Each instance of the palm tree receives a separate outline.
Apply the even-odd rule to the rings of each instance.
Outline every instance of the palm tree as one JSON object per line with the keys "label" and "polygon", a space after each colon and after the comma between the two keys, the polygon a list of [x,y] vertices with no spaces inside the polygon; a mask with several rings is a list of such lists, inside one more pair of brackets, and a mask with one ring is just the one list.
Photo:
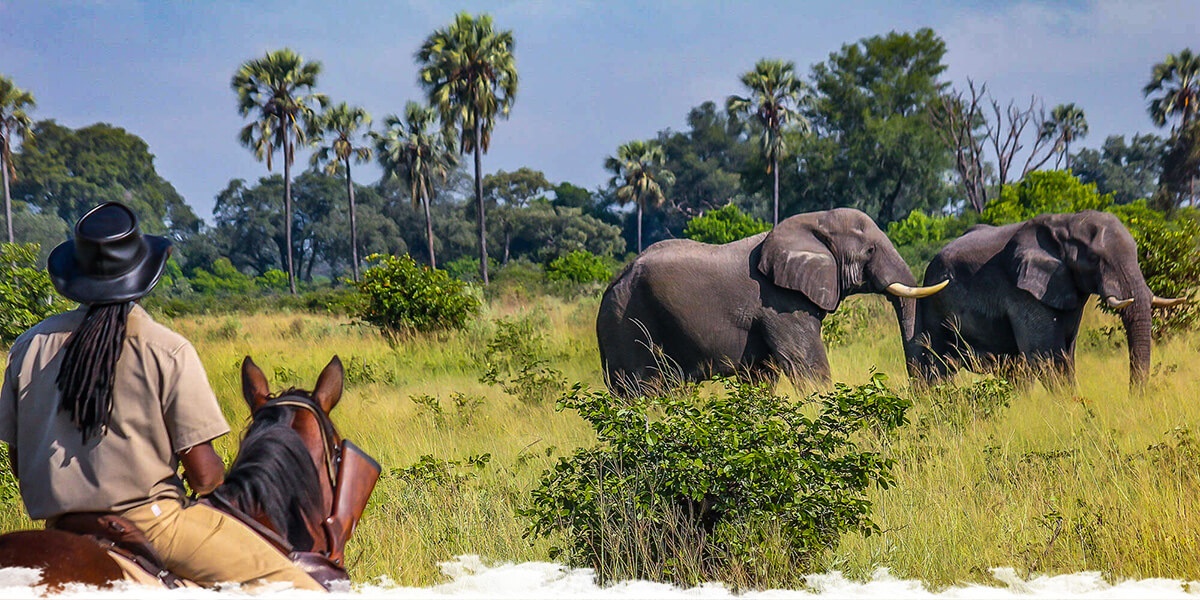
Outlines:
{"label": "palm tree", "polygon": [[1185,49],[1178,54],[1168,55],[1165,62],[1154,65],[1150,82],[1143,89],[1144,96],[1148,97],[1161,91],[1161,96],[1151,99],[1148,110],[1156,126],[1163,127],[1172,116],[1178,116],[1180,121],[1177,127],[1173,127],[1173,132],[1189,125],[1197,113],[1197,104],[1200,100],[1200,56],[1196,55],[1189,49]]}
{"label": "palm tree", "polygon": [[1070,170],[1070,161],[1069,146],[1071,142],[1086,136],[1088,132],[1088,124],[1083,110],[1072,103],[1067,104],[1060,104],[1052,109],[1050,118],[1044,122],[1039,135],[1044,140],[1055,140],[1055,148],[1062,152],[1055,163],[1056,169],[1061,161],[1065,161],[1065,168]]}
{"label": "palm tree", "polygon": [[1163,127],[1171,117],[1179,116],[1179,122],[1173,126],[1168,149],[1163,158],[1163,172],[1160,178],[1160,188],[1176,202],[1186,186],[1188,199],[1195,200],[1195,194],[1197,156],[1200,150],[1195,141],[1200,137],[1196,124],[1197,104],[1200,100],[1200,58],[1188,48],[1176,54],[1168,55],[1165,62],[1154,65],[1150,82],[1142,89],[1145,97],[1161,92],[1160,96],[1151,99],[1148,110],[1156,126]]}
{"label": "palm tree", "polygon": [[372,117],[361,107],[352,107],[343,102],[328,109],[312,122],[312,134],[317,141],[323,138],[330,140],[328,145],[319,146],[311,158],[311,164],[315,167],[325,163],[327,175],[335,175],[340,168],[344,167],[349,205],[352,268],[353,280],[357,282],[359,278],[359,262],[355,199],[351,173],[351,158],[360,165],[371,158],[372,150],[370,146],[354,146],[355,138],[360,136],[365,140],[370,137],[369,129]]}
{"label": "palm tree", "polygon": [[638,140],[629,142],[619,147],[616,156],[609,156],[605,162],[605,168],[614,174],[609,184],[615,187],[618,201],[623,205],[631,201],[635,202],[637,209],[637,246],[639,254],[643,249],[642,237],[642,220],[645,207],[660,205],[666,199],[661,185],[672,185],[675,180],[674,173],[661,167],[665,161],[665,151],[659,143]]}
{"label": "palm tree", "polygon": [[384,133],[375,134],[377,159],[387,177],[397,177],[408,186],[414,207],[421,206],[425,215],[428,250],[431,268],[436,268],[433,231],[430,203],[434,195],[433,184],[435,179],[447,180],[450,169],[458,163],[458,156],[452,149],[453,140],[443,131],[435,131],[433,125],[438,116],[437,109],[411,101],[406,104],[404,119],[393,115],[386,116]]}
{"label": "palm tree", "polygon": [[10,191],[10,177],[14,179],[16,174],[12,159],[12,150],[13,142],[18,139],[28,139],[31,135],[31,120],[26,111],[37,106],[32,93],[17,88],[10,78],[0,76],[0,174],[2,172],[5,215],[7,230],[7,239],[9,243],[15,243]]}
{"label": "palm tree", "polygon": [[506,119],[515,99],[518,82],[512,31],[494,31],[491,16],[486,14],[476,17],[462,11],[456,17],[454,23],[431,34],[422,45],[416,56],[420,65],[419,80],[428,93],[429,104],[439,110],[443,126],[449,131],[457,130],[460,137],[460,152],[474,152],[474,177],[479,237],[480,272],[482,281],[488,283],[485,207],[483,200],[481,155],[489,150],[491,133],[498,116]]}
{"label": "palm tree", "polygon": [[290,49],[285,48],[267,53],[264,57],[244,62],[232,78],[231,87],[237,95],[239,116],[247,117],[256,112],[256,119],[241,130],[239,137],[242,144],[253,150],[257,159],[265,161],[270,172],[275,149],[283,152],[284,172],[285,237],[288,279],[291,293],[296,294],[292,241],[292,206],[290,168],[294,161],[295,144],[306,141],[306,123],[315,116],[315,105],[326,106],[327,100],[323,94],[311,93],[321,69],[321,63],[314,61],[305,63],[301,56]]}
{"label": "palm tree", "polygon": [[794,62],[770,59],[760,59],[753,70],[741,75],[741,83],[750,93],[748,97],[729,96],[726,105],[727,112],[733,116],[753,116],[762,128],[761,144],[768,163],[768,172],[774,175],[773,199],[774,203],[774,225],[779,223],[779,179],[778,162],[788,151],[782,130],[791,122],[806,133],[810,127],[809,121],[796,110],[803,102],[807,93],[805,84],[796,77]]}

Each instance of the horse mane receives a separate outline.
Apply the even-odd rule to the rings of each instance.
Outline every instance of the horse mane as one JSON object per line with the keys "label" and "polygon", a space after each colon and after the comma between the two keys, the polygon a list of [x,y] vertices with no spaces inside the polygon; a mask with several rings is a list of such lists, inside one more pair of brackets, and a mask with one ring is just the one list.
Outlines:
{"label": "horse mane", "polygon": [[[303,440],[290,426],[291,409],[281,406],[260,409],[245,433],[236,458],[218,491],[223,498],[244,512],[265,516],[276,531],[297,549],[309,549],[315,543],[305,523],[319,523],[323,517],[319,475]],[[276,396],[305,395],[305,391],[292,388]]]}

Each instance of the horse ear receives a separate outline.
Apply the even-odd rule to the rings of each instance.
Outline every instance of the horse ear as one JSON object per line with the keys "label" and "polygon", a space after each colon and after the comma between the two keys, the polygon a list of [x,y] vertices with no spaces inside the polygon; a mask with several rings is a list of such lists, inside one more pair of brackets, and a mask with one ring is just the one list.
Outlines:
{"label": "horse ear", "polygon": [[313,398],[327,414],[332,411],[340,399],[343,391],[344,371],[343,366],[339,358],[335,355],[323,370],[319,376],[313,392]]}
{"label": "horse ear", "polygon": [[246,355],[242,364],[242,388],[243,396],[252,412],[256,410],[265,403],[269,395],[269,386],[265,376],[259,367],[254,363],[250,357]]}

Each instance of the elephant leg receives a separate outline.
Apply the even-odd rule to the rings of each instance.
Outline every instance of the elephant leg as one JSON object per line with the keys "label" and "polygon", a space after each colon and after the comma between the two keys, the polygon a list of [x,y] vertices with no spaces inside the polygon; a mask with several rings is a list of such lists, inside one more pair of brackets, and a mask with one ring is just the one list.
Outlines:
{"label": "elephant leg", "polygon": [[764,319],[765,336],[772,360],[798,389],[810,381],[824,386],[830,382],[830,368],[821,337],[821,320],[807,313],[775,314],[772,319]]}
{"label": "elephant leg", "polygon": [[1027,311],[1018,318],[1012,320],[1014,335],[1017,342],[1020,355],[1033,377],[1039,380],[1048,388],[1057,388],[1063,386],[1075,386],[1073,346],[1068,339],[1069,335],[1070,318],[1059,313],[1044,311]]}

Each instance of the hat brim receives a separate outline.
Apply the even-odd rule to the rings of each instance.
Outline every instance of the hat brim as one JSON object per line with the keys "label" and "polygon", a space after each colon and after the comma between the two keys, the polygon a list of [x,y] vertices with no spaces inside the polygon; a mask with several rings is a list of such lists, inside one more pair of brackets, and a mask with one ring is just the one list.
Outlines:
{"label": "hat brim", "polygon": [[170,240],[161,236],[145,235],[143,239],[148,248],[142,259],[133,269],[123,275],[112,277],[97,277],[81,273],[75,257],[75,241],[71,239],[57,246],[49,255],[47,267],[53,284],[60,294],[72,300],[86,304],[118,303],[132,301],[143,297],[150,292],[162,276],[172,245]]}

